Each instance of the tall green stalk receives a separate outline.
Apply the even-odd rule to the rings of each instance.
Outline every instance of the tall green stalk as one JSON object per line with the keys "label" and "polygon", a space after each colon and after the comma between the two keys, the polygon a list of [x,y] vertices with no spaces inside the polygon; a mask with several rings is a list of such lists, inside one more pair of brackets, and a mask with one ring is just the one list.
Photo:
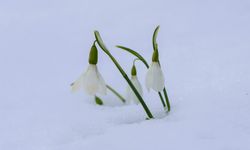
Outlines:
{"label": "tall green stalk", "polygon": [[[157,26],[153,34],[152,43],[153,43],[153,47],[154,51],[157,51],[158,53],[158,45],[156,41],[156,40],[160,26]],[[171,110],[171,108],[169,100],[165,86],[164,85],[163,93],[164,91],[164,95],[168,109],[169,112]],[[160,60],[159,63],[160,65]]]}
{"label": "tall green stalk", "polygon": [[109,51],[104,44],[98,31],[94,31],[95,37],[98,44],[101,48],[109,57],[113,62],[122,75],[129,85],[135,94],[142,105],[149,119],[154,118],[152,114],[146,104],[141,96],[125,72],[117,61],[112,55]]}

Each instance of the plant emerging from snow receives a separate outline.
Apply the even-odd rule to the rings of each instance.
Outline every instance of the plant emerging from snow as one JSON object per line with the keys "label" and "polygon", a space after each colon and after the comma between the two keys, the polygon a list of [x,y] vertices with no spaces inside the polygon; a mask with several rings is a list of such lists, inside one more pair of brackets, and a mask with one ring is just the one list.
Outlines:
{"label": "plant emerging from snow", "polygon": [[[146,60],[137,52],[129,48],[122,46],[116,46],[128,52],[137,57],[134,61],[131,71],[131,77],[130,79],[116,59],[105,46],[103,41],[98,31],[94,31],[95,41],[92,46],[90,51],[89,58],[89,66],[86,72],[81,75],[72,85],[72,91],[76,91],[82,88],[87,94],[95,96],[95,100],[97,104],[102,105],[103,103],[100,97],[97,96],[97,94],[106,94],[107,88],[112,92],[123,102],[129,101],[131,103],[141,104],[145,111],[149,119],[154,118],[150,110],[146,104],[143,98],[143,93],[141,85],[137,77],[137,73],[135,65],[135,61],[138,60],[142,61],[148,69],[146,76],[146,86],[148,90],[151,88],[155,91],[158,92],[159,96],[164,108],[170,111],[170,105],[169,101],[165,87],[165,81],[163,73],[161,69],[159,58],[158,46],[156,42],[156,38],[159,30],[159,26],[158,25],[154,32],[152,41],[153,43],[153,49],[152,62],[150,66],[148,64]],[[106,84],[102,77],[97,68],[98,56],[98,50],[95,44],[97,43],[99,46],[112,61],[128,84],[127,91],[127,101],[115,90],[110,86]],[[165,93],[164,94],[165,102],[164,100],[161,92]]]}
{"label": "plant emerging from snow", "polygon": [[98,57],[98,52],[94,42],[93,46],[91,48],[89,55],[89,64],[88,68],[85,73],[82,74],[72,85],[72,91],[76,91],[80,89],[83,89],[87,94],[91,95],[95,95],[98,93],[105,95],[106,95],[107,88],[104,80],[102,76],[99,72],[97,67]]}

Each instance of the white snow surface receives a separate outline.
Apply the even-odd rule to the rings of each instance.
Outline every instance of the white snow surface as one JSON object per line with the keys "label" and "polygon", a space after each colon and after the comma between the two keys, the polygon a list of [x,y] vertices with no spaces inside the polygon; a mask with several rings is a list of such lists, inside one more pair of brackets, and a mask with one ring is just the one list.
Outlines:
{"label": "white snow surface", "polygon": [[[42,0],[38,1],[28,0],[0,0],[0,131],[0,150],[142,150],[184,150],[250,150],[250,144],[250,4],[250,0],[154,0],[150,1],[136,0],[119,1],[115,0],[98,1],[94,0]],[[172,110],[168,115],[164,112],[157,94],[152,91],[148,93],[145,88],[145,82],[146,69],[142,63],[136,62],[138,76],[144,88],[144,98],[156,119],[145,121],[146,115],[140,105],[123,105],[110,91],[107,96],[102,96],[105,106],[97,106],[92,97],[80,92],[74,95],[70,91],[70,85],[88,66],[88,52],[94,40],[93,31],[98,29],[106,45],[129,74],[134,57],[127,53],[114,47],[118,44],[137,50],[150,62],[152,53],[152,45],[151,40],[153,31],[157,24],[161,25],[158,38],[161,65],[165,75],[167,89],[172,106]],[[125,94],[127,84],[108,57],[99,48],[99,60],[98,67],[106,82],[114,87],[120,92]]]}

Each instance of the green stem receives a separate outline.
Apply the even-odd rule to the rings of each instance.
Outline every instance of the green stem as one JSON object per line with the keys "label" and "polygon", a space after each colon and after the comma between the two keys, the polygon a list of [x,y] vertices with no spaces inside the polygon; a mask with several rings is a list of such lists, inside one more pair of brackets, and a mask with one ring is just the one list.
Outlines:
{"label": "green stem", "polygon": [[166,101],[167,106],[168,108],[168,112],[170,112],[171,108],[169,100],[165,86],[163,90]]}
{"label": "green stem", "polygon": [[108,85],[105,86],[112,92],[124,103],[127,101],[120,95],[122,94],[120,94],[110,86]]}
{"label": "green stem", "polygon": [[159,92],[158,93],[160,98],[163,106],[165,109],[166,105],[163,98],[162,94]]}
{"label": "green stem", "polygon": [[112,55],[109,51],[105,46],[103,43],[103,42],[98,31],[95,31],[94,33],[98,44],[101,48],[110,58],[116,66],[120,72],[131,88],[135,94],[142,105],[147,115],[150,119],[153,118],[154,118],[152,114],[146,104],[141,96],[130,80],[125,72],[114,57]]}

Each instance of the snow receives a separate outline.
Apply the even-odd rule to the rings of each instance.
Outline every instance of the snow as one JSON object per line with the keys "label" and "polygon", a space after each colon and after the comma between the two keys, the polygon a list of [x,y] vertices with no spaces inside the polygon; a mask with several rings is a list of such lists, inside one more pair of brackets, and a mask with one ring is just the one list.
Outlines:
{"label": "snow", "polygon": [[[185,0],[168,1],[162,0],[149,1],[137,0],[118,1],[112,0],[101,1],[91,0],[81,0],[66,1],[52,0],[36,1],[26,0],[0,1],[0,66],[1,70],[0,81],[0,150],[95,150],[104,149],[113,150],[164,149],[178,150],[182,149],[199,150],[250,150],[250,104],[249,100],[250,86],[250,72],[249,68],[250,46],[250,2],[246,0],[213,0],[209,1]],[[72,94],[70,90],[70,84],[86,69],[89,49],[94,39],[93,31],[98,30],[107,46],[129,74],[133,58],[132,56],[114,47],[119,44],[138,50],[150,62],[152,51],[151,37],[154,29],[158,24],[161,25],[158,38],[160,57],[162,68],[165,74],[167,89],[172,107],[172,111],[168,114],[164,113],[161,103],[155,92],[148,93],[145,88],[145,79],[146,69],[142,63],[136,63],[139,79],[144,87],[144,98],[157,119],[151,120],[145,120],[146,116],[140,105],[124,105],[114,96],[110,93],[106,96],[101,96],[104,100],[105,106],[96,106],[93,98],[82,93]],[[106,81],[124,95],[127,85],[108,57],[100,49],[98,68]]]}

